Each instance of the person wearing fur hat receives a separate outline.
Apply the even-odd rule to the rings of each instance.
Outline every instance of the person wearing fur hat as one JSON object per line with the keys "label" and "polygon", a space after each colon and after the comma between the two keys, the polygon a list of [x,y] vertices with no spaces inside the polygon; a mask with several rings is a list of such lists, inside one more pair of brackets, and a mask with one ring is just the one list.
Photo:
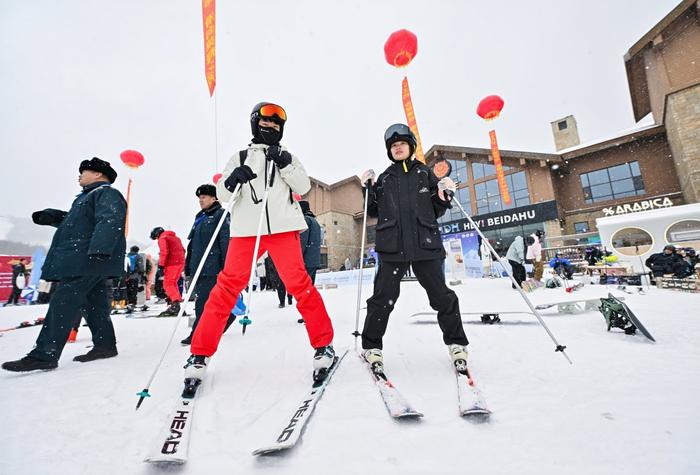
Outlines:
{"label": "person wearing fur hat", "polygon": [[[188,237],[189,242],[187,248],[184,272],[187,277],[193,278],[203,258],[206,248],[214,235],[217,226],[225,212],[217,197],[216,186],[209,184],[205,184],[198,187],[195,194],[198,198],[200,209],[196,216]],[[230,238],[230,216],[227,215],[206,258],[204,265],[195,285],[194,293],[196,297],[195,304],[195,320],[189,336],[180,342],[184,345],[189,345],[195,330],[198,325],[206,303],[215,284],[217,276],[224,266]],[[226,327],[230,326],[236,316],[230,316]]]}
{"label": "person wearing fur hat", "polygon": [[76,318],[81,309],[92,333],[93,347],[88,353],[74,357],[74,361],[84,362],[117,356],[115,333],[110,317],[110,289],[107,284],[108,279],[123,275],[126,244],[125,238],[126,202],[120,191],[112,187],[118,173],[111,167],[110,163],[95,157],[80,163],[78,183],[83,188],[68,212],[55,209],[46,209],[32,214],[33,223],[57,227],[50,248],[42,268],[42,279],[58,283],[50,302],[44,323],[33,350],[22,359],[3,363],[2,368],[9,371],[19,372],[54,369],[58,366],[58,362]]}
{"label": "person wearing fur hat", "polygon": [[[333,328],[322,298],[306,271],[301,250],[299,233],[307,228],[300,206],[293,198],[293,193],[304,194],[310,190],[310,180],[299,159],[281,145],[287,114],[281,106],[262,101],[254,107],[250,115],[252,142],[246,149],[234,155],[228,162],[217,185],[217,195],[223,200],[236,199],[231,212],[232,218],[230,227],[231,239],[223,270],[219,273],[216,284],[210,295],[192,339],[191,354],[185,369],[185,381],[201,381],[205,373],[208,360],[216,351],[231,311],[240,293],[248,284],[252,265],[266,250],[273,261],[286,288],[296,299],[298,309],[305,321],[310,344],[315,351],[313,359],[313,377],[316,382],[324,379],[335,360],[335,353],[332,346]],[[261,215],[263,220],[257,256],[253,256]],[[268,201],[263,205],[265,193]]]}
{"label": "person wearing fur hat", "polygon": [[451,206],[451,201],[456,185],[448,176],[439,180],[429,168],[415,158],[416,139],[409,127],[403,124],[394,124],[385,131],[384,140],[388,156],[393,163],[374,181],[374,170],[366,170],[361,179],[368,192],[367,215],[377,217],[375,248],[379,255],[380,264],[375,278],[373,295],[367,300],[367,312],[362,333],[363,356],[376,373],[383,373],[383,339],[390,315],[399,296],[401,280],[410,265],[422,288],[426,289],[431,307],[438,312],[437,316],[444,342],[456,368],[461,371],[466,371],[468,341],[462,325],[458,299],[455,293],[446,286],[443,269],[445,254],[437,221]]}

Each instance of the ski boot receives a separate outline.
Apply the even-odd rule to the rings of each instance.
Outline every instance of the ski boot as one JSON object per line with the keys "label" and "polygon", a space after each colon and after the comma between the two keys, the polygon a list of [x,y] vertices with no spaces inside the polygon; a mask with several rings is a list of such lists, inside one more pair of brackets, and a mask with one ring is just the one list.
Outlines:
{"label": "ski boot", "polygon": [[362,354],[363,359],[369,364],[372,370],[376,374],[384,374],[383,357],[381,349],[366,349]]}
{"label": "ski boot", "polygon": [[103,347],[95,346],[89,351],[85,354],[76,356],[73,359],[73,361],[84,363],[100,359],[104,359],[114,357],[118,355],[117,347]]}
{"label": "ski boot", "polygon": [[313,381],[318,384],[324,381],[327,376],[329,370],[337,359],[332,345],[328,345],[328,346],[317,348],[314,355],[313,366],[314,369],[313,374]]}
{"label": "ski boot", "polygon": [[49,370],[57,368],[58,363],[54,361],[46,361],[38,359],[28,355],[20,359],[20,360],[4,362],[1,367],[5,370],[15,372],[25,372],[39,370]]}
{"label": "ski boot", "polygon": [[128,304],[126,308],[126,313],[128,314],[132,314],[135,310],[135,305],[133,304]]}
{"label": "ski boot", "polygon": [[185,371],[184,386],[182,397],[185,398],[193,398],[206,372],[206,366],[210,358],[202,355],[191,355],[188,359],[186,364],[184,367]]}
{"label": "ski boot", "polygon": [[158,317],[168,317],[177,316],[180,310],[180,303],[178,302],[173,302],[169,307],[158,315]]}
{"label": "ski boot", "polygon": [[456,344],[449,344],[448,349],[449,353],[456,370],[461,373],[466,374],[467,368],[467,363],[468,353],[465,346]]}

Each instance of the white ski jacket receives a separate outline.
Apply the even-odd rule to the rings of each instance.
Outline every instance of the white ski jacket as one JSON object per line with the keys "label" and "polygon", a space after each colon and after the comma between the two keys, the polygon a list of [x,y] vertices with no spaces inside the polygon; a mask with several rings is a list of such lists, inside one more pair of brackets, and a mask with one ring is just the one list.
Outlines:
{"label": "white ski jacket", "polygon": [[[243,185],[231,212],[231,220],[230,233],[231,237],[256,236],[261,211],[264,215],[263,219],[262,234],[276,234],[292,231],[301,231],[307,228],[300,206],[292,197],[292,191],[302,195],[309,191],[311,186],[309,178],[299,160],[293,154],[291,163],[282,169],[266,159],[267,144],[250,144],[244,164],[250,167],[258,177]],[[232,193],[223,185],[226,179],[240,164],[240,154],[236,153],[228,162],[217,185],[217,195],[222,202],[235,198]],[[274,167],[272,183],[269,192],[266,209],[262,209],[262,202],[266,187],[266,171],[269,172],[269,167]]]}

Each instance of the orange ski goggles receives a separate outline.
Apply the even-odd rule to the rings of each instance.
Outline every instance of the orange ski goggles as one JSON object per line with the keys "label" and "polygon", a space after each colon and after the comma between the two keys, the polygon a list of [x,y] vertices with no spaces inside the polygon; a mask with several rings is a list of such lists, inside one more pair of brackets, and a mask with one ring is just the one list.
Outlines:
{"label": "orange ski goggles", "polygon": [[273,104],[266,104],[260,108],[259,113],[260,117],[273,118],[276,116],[279,120],[286,121],[287,117],[285,110],[280,106]]}

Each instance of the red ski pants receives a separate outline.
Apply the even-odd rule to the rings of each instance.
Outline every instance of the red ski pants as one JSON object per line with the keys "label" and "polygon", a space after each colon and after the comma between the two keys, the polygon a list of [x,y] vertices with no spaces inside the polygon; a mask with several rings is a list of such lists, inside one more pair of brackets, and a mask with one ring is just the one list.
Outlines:
{"label": "red ski pants", "polygon": [[184,264],[178,264],[163,267],[163,276],[164,274],[163,285],[164,291],[171,302],[182,302],[183,300],[177,283],[180,278],[184,268]]}
{"label": "red ski pants", "polygon": [[[297,301],[296,306],[304,319],[311,346],[317,348],[329,345],[333,338],[333,328],[321,296],[309,277],[302,257],[298,231],[261,236],[259,251],[256,260],[266,251],[269,253],[287,290]],[[231,237],[224,268],[218,275],[217,282],[208,299],[192,340],[191,354],[212,356],[216,351],[231,310],[235,305],[239,294],[248,284],[256,237]]]}

